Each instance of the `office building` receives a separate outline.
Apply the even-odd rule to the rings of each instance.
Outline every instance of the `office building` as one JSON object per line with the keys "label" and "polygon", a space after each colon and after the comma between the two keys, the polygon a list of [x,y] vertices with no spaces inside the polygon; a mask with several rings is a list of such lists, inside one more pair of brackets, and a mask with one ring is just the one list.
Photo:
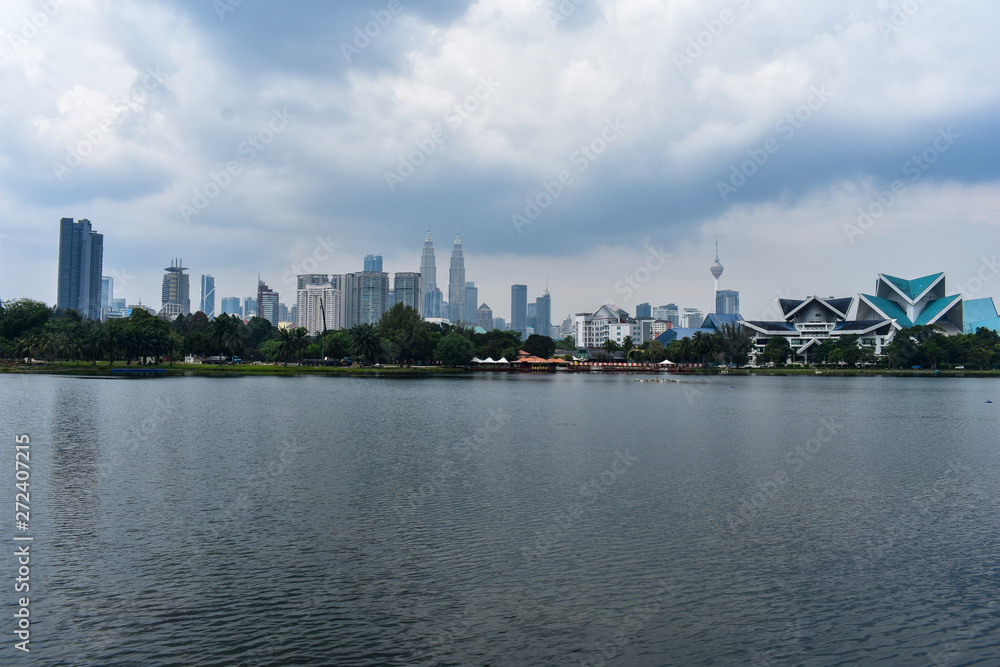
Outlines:
{"label": "office building", "polygon": [[491,331],[494,327],[494,321],[492,309],[487,304],[483,303],[478,308],[475,322],[477,327],[480,327],[486,331]]}
{"label": "office building", "polygon": [[465,304],[465,293],[466,287],[464,257],[463,250],[459,236],[457,233],[452,252],[449,273],[449,320],[454,324],[466,319]]}
{"label": "office building", "polygon": [[222,313],[232,315],[242,318],[242,310],[240,304],[240,299],[237,297],[224,297],[221,301]]}
{"label": "office building", "polygon": [[330,284],[330,276],[326,274],[299,274],[297,277],[297,290],[303,289],[308,285],[326,285]]}
{"label": "office building", "polygon": [[535,316],[535,323],[534,328],[536,333],[546,336],[551,336],[551,300],[549,292],[546,290],[542,296],[536,299]]}
{"label": "office building", "polygon": [[169,319],[175,319],[177,314],[190,315],[189,277],[185,272],[187,268],[182,266],[182,259],[171,260],[171,265],[164,269],[165,273],[162,280],[161,297],[161,316],[170,315]]}
{"label": "office building", "polygon": [[201,299],[200,310],[210,319],[215,318],[215,281],[213,276],[205,274],[201,276]]}
{"label": "office building", "polygon": [[515,284],[511,286],[511,313],[510,330],[520,332],[523,340],[527,339],[527,285]]}
{"label": "office building", "polygon": [[322,334],[324,331],[340,329],[341,322],[340,317],[342,308],[341,299],[341,291],[328,283],[324,285],[314,284],[307,284],[304,288],[297,291],[297,311],[299,315],[298,326],[305,327],[311,336]]}
{"label": "office building", "polygon": [[507,331],[507,323],[505,319],[500,317],[495,317],[493,321],[493,328],[502,331]]}
{"label": "office building", "polygon": [[282,303],[279,303],[279,322],[291,322],[290,311],[286,304]]}
{"label": "office building", "polygon": [[257,315],[257,299],[253,297],[245,297],[244,302],[242,318],[248,321]]}
{"label": "office building", "polygon": [[114,281],[113,277],[107,276],[103,276],[101,286],[101,321],[105,320],[112,307],[114,288]]}
{"label": "office building", "polygon": [[394,279],[391,303],[401,303],[414,309],[419,313],[422,309],[423,302],[421,284],[421,274],[414,272],[398,272],[394,275]]}
{"label": "office building", "polygon": [[61,218],[60,226],[57,286],[57,310],[77,310],[82,316],[96,320],[101,318],[101,294],[103,263],[103,235],[93,231],[89,220],[83,219],[75,223],[73,218]]}
{"label": "office building", "polygon": [[471,325],[477,321],[477,316],[478,290],[474,282],[466,282],[464,297],[465,301],[465,312],[463,317],[463,321]]}
{"label": "office building", "polygon": [[342,289],[343,311],[344,316],[341,323],[342,328],[349,329],[358,324],[377,324],[381,317],[391,306],[388,300],[389,290],[389,278],[387,273],[381,272],[362,272],[345,274],[341,277],[343,285]]}
{"label": "office building", "polygon": [[372,272],[381,273],[383,270],[383,259],[381,255],[377,255],[369,254],[364,259],[364,272]]}
{"label": "office building", "polygon": [[275,327],[281,321],[279,317],[279,305],[280,301],[278,292],[271,290],[263,281],[259,279],[256,303],[257,305],[257,316],[267,320]]}
{"label": "office building", "polygon": [[700,309],[688,307],[690,308],[684,308],[680,315],[681,324],[681,328],[688,328],[695,329],[700,328],[704,320],[704,316]]}
{"label": "office building", "polygon": [[430,231],[427,232],[421,256],[420,272],[421,278],[423,297],[421,312],[423,318],[442,318],[442,311],[443,295],[438,288],[436,282],[436,267],[434,249]]}
{"label": "office building", "polygon": [[715,311],[716,314],[734,315],[739,313],[739,292],[732,290],[720,290],[716,292]]}
{"label": "office building", "polygon": [[653,317],[651,304],[647,303],[641,303],[636,306],[636,318],[651,318]]}
{"label": "office building", "polygon": [[126,298],[114,298],[111,300],[112,306],[112,310],[117,311],[122,311],[126,309]]}
{"label": "office building", "polygon": [[671,303],[664,306],[659,306],[652,309],[652,316],[654,320],[660,320],[670,322],[673,327],[680,327],[680,312],[678,306],[675,304]]}

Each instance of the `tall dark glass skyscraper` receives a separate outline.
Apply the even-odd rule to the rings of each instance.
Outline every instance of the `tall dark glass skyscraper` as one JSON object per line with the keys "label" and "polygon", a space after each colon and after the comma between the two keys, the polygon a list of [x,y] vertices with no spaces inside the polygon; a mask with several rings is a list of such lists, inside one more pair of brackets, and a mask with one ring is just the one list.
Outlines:
{"label": "tall dark glass skyscraper", "polygon": [[542,296],[536,299],[535,324],[535,333],[545,336],[550,336],[551,332],[551,298],[547,289]]}
{"label": "tall dark glass skyscraper", "polygon": [[74,309],[84,316],[96,320],[100,319],[103,263],[103,235],[92,231],[90,220],[82,219],[78,222],[74,222],[73,218],[62,218],[60,222],[57,297],[57,308],[61,310]]}
{"label": "tall dark glass skyscraper", "polygon": [[515,284],[511,286],[511,313],[510,330],[520,332],[523,340],[527,338],[527,285]]}

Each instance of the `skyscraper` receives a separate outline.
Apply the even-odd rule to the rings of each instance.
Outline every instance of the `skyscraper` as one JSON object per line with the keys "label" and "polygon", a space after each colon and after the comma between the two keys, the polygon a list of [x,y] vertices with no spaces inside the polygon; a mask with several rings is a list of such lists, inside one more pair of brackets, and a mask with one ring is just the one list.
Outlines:
{"label": "skyscraper", "polygon": [[551,300],[549,292],[546,290],[542,296],[536,299],[535,328],[535,333],[547,336],[551,336]]}
{"label": "skyscraper", "polygon": [[103,275],[101,287],[101,321],[107,319],[107,315],[112,308],[114,297],[114,281],[113,277]]}
{"label": "skyscraper", "polygon": [[184,272],[188,269],[182,266],[182,259],[171,260],[171,265],[165,269],[165,273],[162,280],[161,303],[161,315],[173,320],[177,314],[190,315],[189,276]]}
{"label": "skyscraper", "polygon": [[341,291],[329,284],[309,284],[297,291],[297,308],[299,315],[299,325],[307,329],[310,335],[316,335],[328,330],[341,328],[340,314],[341,310]]}
{"label": "skyscraper", "polygon": [[221,312],[224,314],[236,315],[238,317],[242,317],[242,310],[240,304],[240,299],[237,297],[223,297],[221,301]]}
{"label": "skyscraper", "polygon": [[330,284],[330,277],[326,274],[301,274],[297,276],[297,290],[300,290],[304,288],[308,285],[325,285]]}
{"label": "skyscraper", "polygon": [[101,318],[101,290],[103,266],[103,235],[93,231],[89,220],[83,219],[76,223],[72,218],[61,218],[60,223],[60,231],[57,288],[57,310],[72,309],[78,311],[82,316],[96,320]]}
{"label": "skyscraper", "polygon": [[215,284],[214,277],[204,273],[201,277],[201,297],[200,310],[210,319],[215,317]]}
{"label": "skyscraper", "polygon": [[[443,296],[437,288],[436,279],[436,267],[434,249],[430,231],[427,232],[421,256],[420,271],[423,295],[421,314],[423,318],[434,318],[441,317],[441,303]],[[439,297],[435,308],[435,291]]]}
{"label": "skyscraper", "polygon": [[732,315],[739,314],[739,292],[732,290],[718,290],[716,294],[715,313]]}
{"label": "skyscraper", "polygon": [[648,303],[641,303],[636,306],[636,318],[652,318],[652,306]]}
{"label": "skyscraper", "polygon": [[449,313],[448,318],[453,324],[466,319],[465,308],[465,290],[466,286],[464,258],[461,242],[458,233],[456,235],[451,258],[449,274]]}
{"label": "skyscraper", "polygon": [[376,324],[384,312],[388,310],[391,305],[388,301],[389,287],[389,278],[386,272],[362,272],[345,274],[341,277],[343,284],[342,290],[343,308],[344,316],[341,323],[342,328],[351,328],[358,324]]}
{"label": "skyscraper", "polygon": [[420,312],[422,305],[421,274],[414,272],[397,272],[394,277],[393,293],[394,293],[393,303],[402,303]]}
{"label": "skyscraper", "polygon": [[515,284],[511,286],[511,311],[510,330],[521,332],[522,341],[527,338],[527,285]]}
{"label": "skyscraper", "polygon": [[252,317],[257,316],[257,299],[253,297],[245,297],[244,302],[242,316],[243,319],[250,320]]}
{"label": "skyscraper", "polygon": [[477,316],[478,290],[475,283],[467,281],[465,285],[464,299],[465,301],[465,311],[462,320],[471,325],[477,321]]}
{"label": "skyscraper", "polygon": [[492,309],[484,302],[477,310],[476,325],[477,326],[482,328],[488,332],[494,328],[494,321]]}
{"label": "skyscraper", "polygon": [[365,257],[364,262],[364,272],[377,272],[381,273],[383,269],[383,259],[381,255],[370,254]]}
{"label": "skyscraper", "polygon": [[269,321],[273,327],[279,323],[279,296],[278,292],[272,290],[260,279],[258,280],[257,305],[257,316]]}

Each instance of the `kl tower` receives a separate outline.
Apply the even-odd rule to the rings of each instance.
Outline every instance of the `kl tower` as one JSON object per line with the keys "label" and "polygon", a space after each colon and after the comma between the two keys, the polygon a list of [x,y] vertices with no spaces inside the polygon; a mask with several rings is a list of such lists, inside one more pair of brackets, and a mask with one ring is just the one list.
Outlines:
{"label": "kl tower", "polygon": [[719,292],[719,279],[723,272],[724,268],[719,261],[718,252],[718,241],[716,237],[716,255],[714,264],[710,268],[712,274],[715,280],[715,291]]}

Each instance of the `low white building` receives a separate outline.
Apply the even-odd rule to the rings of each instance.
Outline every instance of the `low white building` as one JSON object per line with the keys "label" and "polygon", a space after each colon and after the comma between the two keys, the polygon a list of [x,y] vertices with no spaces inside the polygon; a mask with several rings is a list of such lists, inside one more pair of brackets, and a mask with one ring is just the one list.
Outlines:
{"label": "low white building", "polygon": [[591,314],[587,313],[578,313],[575,317],[574,337],[578,347],[589,347],[598,348],[603,346],[605,341],[610,339],[620,346],[626,337],[631,337],[634,347],[644,342],[643,331],[643,322],[632,317],[628,313],[614,305],[606,304],[597,311]]}

